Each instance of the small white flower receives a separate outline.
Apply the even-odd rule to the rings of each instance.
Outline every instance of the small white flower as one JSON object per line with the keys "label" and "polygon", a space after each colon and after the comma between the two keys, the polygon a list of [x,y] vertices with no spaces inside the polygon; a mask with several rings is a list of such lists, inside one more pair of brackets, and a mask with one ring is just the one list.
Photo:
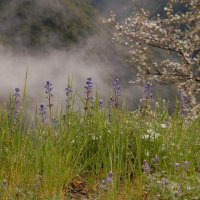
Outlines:
{"label": "small white flower", "polygon": [[155,139],[156,139],[161,135],[159,133],[155,133],[154,137],[155,135]]}
{"label": "small white flower", "polygon": [[149,137],[148,133],[147,135],[146,133],[144,136],[143,134],[143,139],[148,139]]}
{"label": "small white flower", "polygon": [[98,139],[95,135],[92,135],[92,140],[94,141]]}
{"label": "small white flower", "polygon": [[166,127],[167,129],[167,125],[165,124],[161,124],[161,127],[165,129]]}
{"label": "small white flower", "polygon": [[152,134],[154,134],[154,130],[153,129],[149,129],[148,128],[147,133]]}
{"label": "small white flower", "polygon": [[71,144],[74,144],[75,142],[75,140],[73,140],[72,139]]}

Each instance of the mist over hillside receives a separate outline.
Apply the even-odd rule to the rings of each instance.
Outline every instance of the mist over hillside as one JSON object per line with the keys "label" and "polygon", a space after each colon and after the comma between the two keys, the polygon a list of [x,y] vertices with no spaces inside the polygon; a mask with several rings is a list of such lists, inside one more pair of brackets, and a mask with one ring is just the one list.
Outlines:
{"label": "mist over hillside", "polygon": [[1,22],[0,31],[0,42],[6,45],[21,47],[34,48],[55,47],[53,48],[70,46],[71,44],[80,42],[82,39],[87,37],[92,34],[95,28],[94,19],[96,15],[96,11],[88,1],[84,0],[81,1],[79,0],[72,1],[60,0],[49,1],[45,0],[36,0],[32,1],[28,0],[9,0],[7,1],[1,1],[0,6],[0,24]]}
{"label": "mist over hillside", "polygon": [[31,49],[43,49],[51,47],[56,48],[70,47],[71,45],[83,42],[87,38],[99,32],[102,28],[102,23],[98,21],[102,15],[108,17],[110,11],[115,12],[119,18],[123,18],[131,14],[136,8],[138,9],[143,7],[152,11],[159,10],[162,5],[163,0],[157,0],[159,1],[152,0],[150,5],[146,0],[139,1],[139,0],[96,0],[39,0],[0,0],[0,43],[6,46]]}
{"label": "mist over hillside", "polygon": [[[112,82],[115,78],[119,78],[122,88],[122,98],[127,100],[130,108],[135,107],[140,99],[143,88],[133,88],[127,83],[135,77],[135,68],[129,66],[125,61],[126,56],[124,49],[111,42],[111,33],[108,27],[102,23],[103,17],[107,17],[111,11],[116,12],[119,17],[123,18],[129,15],[135,9],[145,5],[146,0],[132,2],[132,0],[112,0],[108,1],[104,0],[37,0],[0,0],[0,59],[1,61],[0,66],[1,94],[6,95],[16,87],[22,88],[24,83],[24,73],[28,67],[28,91],[32,91],[28,97],[38,103],[45,100],[43,92],[43,87],[46,80],[52,81],[55,86],[55,97],[59,102],[63,103],[64,93],[64,89],[66,86],[68,77],[73,78],[73,88],[83,94],[84,83],[87,77],[92,76],[94,80],[94,84],[98,89],[100,95],[107,101],[112,90]],[[151,3],[155,4],[156,0]]]}

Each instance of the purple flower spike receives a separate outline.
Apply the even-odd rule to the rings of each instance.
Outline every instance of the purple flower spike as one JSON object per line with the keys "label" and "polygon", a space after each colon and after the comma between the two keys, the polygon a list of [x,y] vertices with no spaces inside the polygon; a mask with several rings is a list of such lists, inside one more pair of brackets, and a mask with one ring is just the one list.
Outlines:
{"label": "purple flower spike", "polygon": [[178,170],[180,166],[180,164],[179,163],[175,163],[175,169]]}
{"label": "purple flower spike", "polygon": [[120,100],[119,102],[120,90],[120,86],[119,79],[117,79],[113,82],[112,86],[113,84],[113,91],[114,95],[112,96],[111,97],[109,103],[109,108],[117,108],[119,106]]}
{"label": "purple flower spike", "polygon": [[20,89],[19,88],[15,88],[15,91],[13,95],[14,99],[14,105],[18,104],[19,103],[19,99],[21,95],[20,94]]}
{"label": "purple flower spike", "polygon": [[168,186],[169,183],[167,178],[162,178],[162,181],[161,179],[160,183],[163,188]]}
{"label": "purple flower spike", "polygon": [[86,112],[88,109],[93,109],[94,105],[95,99],[92,95],[92,90],[93,86],[92,77],[88,77],[90,78],[87,78],[86,85],[84,87],[86,90],[85,89],[86,97],[84,97],[85,101],[85,106],[84,108]]}
{"label": "purple flower spike", "polygon": [[45,123],[46,113],[46,106],[45,108],[44,104],[41,104],[39,108],[39,113],[41,116],[42,122]]}
{"label": "purple flower spike", "polygon": [[110,171],[106,179],[107,183],[112,183],[113,181],[112,176],[113,178],[113,174],[112,171]]}
{"label": "purple flower spike", "polygon": [[113,91],[115,96],[119,97],[120,95],[120,86],[119,79],[116,79],[113,83]]}
{"label": "purple flower spike", "polygon": [[70,96],[71,92],[72,94],[72,89],[70,85],[68,85],[65,89],[66,96]]}
{"label": "purple flower spike", "polygon": [[110,171],[107,177],[105,177],[107,178],[102,181],[101,189],[105,190],[106,192],[109,188],[109,185],[112,184],[113,180],[113,175],[112,171]]}
{"label": "purple flower spike", "polygon": [[152,90],[152,86],[149,82],[144,86],[145,90],[144,92],[146,93],[146,100],[151,99],[153,97]]}
{"label": "purple flower spike", "polygon": [[103,100],[102,99],[98,101],[99,108],[100,106],[101,108],[103,104]]}
{"label": "purple flower spike", "polygon": [[84,88],[86,89],[85,93],[91,93],[92,91],[93,84],[92,79],[92,77],[88,77],[90,78],[87,78],[86,84]]}
{"label": "purple flower spike", "polygon": [[179,106],[179,109],[180,115],[184,116],[187,115],[188,111],[189,113],[190,103],[190,99],[189,97],[185,95],[183,91],[179,90],[177,94]]}
{"label": "purple flower spike", "polygon": [[45,90],[46,95],[47,94],[46,98],[48,99],[48,104],[47,105],[49,108],[50,119],[52,119],[52,110],[53,104],[51,102],[51,98],[53,97],[52,90],[53,90],[52,83],[50,81],[46,81],[46,85],[44,86]]}
{"label": "purple flower spike", "polygon": [[54,119],[51,119],[51,123],[53,128],[57,128],[56,127],[58,123],[58,120],[56,118],[52,118]]}
{"label": "purple flower spike", "polygon": [[115,100],[113,96],[111,96],[110,99],[109,104],[109,108],[114,108],[115,106]]}
{"label": "purple flower spike", "polygon": [[189,162],[188,161],[184,161],[183,163],[183,167],[185,171],[187,171],[189,167]]}
{"label": "purple flower spike", "polygon": [[150,173],[150,169],[151,170],[149,165],[147,161],[145,160],[144,160],[142,165],[142,169],[144,173]]}
{"label": "purple flower spike", "polygon": [[46,85],[43,87],[46,89],[45,92],[48,96],[47,97],[48,99],[49,95],[52,96],[54,95],[50,92],[53,90],[52,83],[50,81],[46,81]]}
{"label": "purple flower spike", "polygon": [[159,157],[156,155],[152,160],[154,164],[159,162]]}

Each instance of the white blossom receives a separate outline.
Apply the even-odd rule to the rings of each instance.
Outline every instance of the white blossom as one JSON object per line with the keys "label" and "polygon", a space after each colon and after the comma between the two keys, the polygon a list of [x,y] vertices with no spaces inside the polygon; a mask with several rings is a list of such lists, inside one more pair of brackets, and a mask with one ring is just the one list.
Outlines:
{"label": "white blossom", "polygon": [[[190,99],[191,105],[190,111],[194,114],[194,111],[198,111],[200,106],[196,100],[196,96],[200,91],[200,4],[199,0],[168,0],[165,9],[164,7],[165,17],[163,18],[159,15],[152,17],[149,12],[143,9],[128,18],[120,23],[116,22],[116,15],[112,14],[108,22],[112,22],[115,30],[113,39],[120,44],[125,45],[128,50],[130,57],[129,61],[138,67],[138,72],[137,79],[133,82],[137,84],[150,81],[159,84],[172,84],[176,85],[177,89],[184,91]],[[176,12],[175,8],[177,4],[183,6],[181,7],[186,8],[184,12]]]}

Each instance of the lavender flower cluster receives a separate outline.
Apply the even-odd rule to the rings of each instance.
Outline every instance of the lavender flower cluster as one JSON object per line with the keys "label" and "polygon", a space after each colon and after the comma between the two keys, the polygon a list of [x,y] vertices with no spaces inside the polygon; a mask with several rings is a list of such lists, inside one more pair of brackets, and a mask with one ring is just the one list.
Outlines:
{"label": "lavender flower cluster", "polygon": [[186,114],[189,112],[190,104],[190,99],[187,95],[186,96],[182,90],[179,90],[177,94],[179,106],[179,111],[182,116],[188,115]]}
{"label": "lavender flower cluster", "polygon": [[14,100],[13,104],[16,105],[20,102],[20,95],[21,97],[20,93],[20,89],[19,88],[15,88],[14,95],[13,93]]}
{"label": "lavender flower cluster", "polygon": [[106,191],[108,191],[110,183],[111,185],[113,181],[113,174],[111,170],[108,174],[108,175],[102,182],[102,186],[101,184],[100,188]]}
{"label": "lavender flower cluster", "polygon": [[[52,100],[53,95],[52,91],[53,89],[53,85],[50,81],[46,81],[46,83],[44,87],[45,89],[46,98],[48,99],[47,107],[43,104],[44,103],[40,104],[39,109],[39,113],[41,117],[41,120],[44,125],[47,118],[47,108],[48,106],[49,110],[50,120],[52,124],[53,128],[57,123],[57,119],[52,117],[53,113],[52,109],[53,105]],[[92,95],[93,89],[93,84],[92,77],[88,77],[90,78],[87,78],[86,84],[84,87],[86,96],[84,97],[85,103],[85,104],[84,108],[86,112],[89,109],[93,109],[95,101],[95,97]],[[69,82],[66,88],[65,87],[66,101],[66,109],[70,108],[71,107],[72,99],[72,87],[70,83]],[[15,95],[15,102],[17,102],[17,98],[19,97],[19,91],[20,91],[17,87]],[[101,98],[98,102],[99,107],[101,107],[103,105],[103,101]]]}
{"label": "lavender flower cluster", "polygon": [[93,95],[92,97],[92,92],[93,86],[92,77],[91,77],[87,78],[87,79],[85,87],[84,85],[86,97],[84,98],[85,100],[85,106],[84,108],[86,112],[89,108],[92,109],[94,105],[95,99]]}
{"label": "lavender flower cluster", "polygon": [[120,84],[119,79],[115,79],[115,81],[113,83],[113,94],[114,92],[113,96],[110,97],[109,108],[118,108],[118,107],[120,103],[119,99],[120,95]]}

